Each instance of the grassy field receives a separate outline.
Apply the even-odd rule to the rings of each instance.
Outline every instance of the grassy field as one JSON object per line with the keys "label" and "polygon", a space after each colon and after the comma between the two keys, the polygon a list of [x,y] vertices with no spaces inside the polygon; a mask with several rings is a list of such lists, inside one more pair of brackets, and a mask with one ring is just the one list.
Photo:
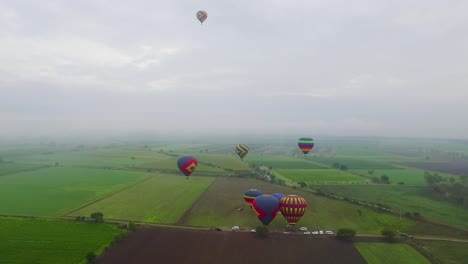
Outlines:
{"label": "grassy field", "polygon": [[207,164],[211,164],[214,166],[218,166],[222,168],[238,171],[242,171],[249,170],[249,167],[247,163],[240,160],[240,159],[237,155],[209,154],[200,154],[194,153],[193,155],[199,160],[197,161]]}
{"label": "grassy field", "polygon": [[373,161],[372,159],[368,160],[362,159],[348,158],[342,157],[344,158],[336,157],[320,157],[316,156],[318,157],[314,157],[308,158],[311,160],[315,162],[325,164],[329,166],[331,166],[335,163],[339,163],[341,165],[346,165],[348,169],[387,169],[398,168],[390,164],[381,162]]}
{"label": "grassy field", "polygon": [[52,263],[56,264],[85,263],[85,257],[88,252],[94,252],[99,255],[103,250],[115,237],[123,232],[112,225],[88,223],[79,223],[66,221],[8,218],[0,217],[0,247],[1,251],[0,258],[0,263],[16,264],[17,263]]}
{"label": "grassy field", "polygon": [[296,158],[289,156],[282,156],[264,155],[260,155],[256,154],[254,155],[250,155],[243,160],[250,164],[254,164],[258,166],[270,166],[274,169],[319,169],[326,168],[326,166],[322,165],[300,158]]}
{"label": "grassy field", "polygon": [[356,243],[355,246],[361,254],[369,264],[396,264],[394,263],[403,264],[431,264],[428,260],[418,252],[410,246],[406,244],[399,244],[377,243]]}
{"label": "grassy field", "polygon": [[[207,191],[198,200],[179,224],[210,227],[215,226],[230,227],[234,225],[238,225],[242,227],[255,227],[260,223],[255,214],[245,203],[243,199],[243,193],[250,188],[256,188],[260,190],[264,193],[269,193],[280,192],[284,194],[298,194],[303,196],[308,201],[308,207],[304,216],[297,225],[317,228],[335,230],[342,227],[348,227],[356,229],[359,233],[364,233],[379,234],[382,228],[387,227],[392,227],[402,230],[409,230],[415,223],[407,220],[400,221],[397,217],[385,214],[380,214],[368,209],[360,207],[344,202],[329,199],[306,192],[297,190],[287,187],[277,185],[273,185],[263,181],[249,179],[229,178],[217,178]],[[286,225],[285,219],[279,214],[269,226],[274,229],[283,229]],[[238,208],[243,208],[243,211],[237,211]]]}
{"label": "grassy field", "polygon": [[45,166],[41,165],[33,164],[13,163],[9,163],[3,162],[5,163],[0,163],[0,176],[7,175],[20,172],[33,170],[38,169],[39,169]]}
{"label": "grassy field", "polygon": [[106,218],[115,219],[120,219],[168,224],[175,224],[183,214],[194,202],[212,182],[214,178],[202,177],[191,177],[187,180],[185,176],[164,174],[153,176],[149,179],[122,191],[72,213],[73,216],[87,216],[94,212],[102,212]]}
{"label": "grassy field", "polygon": [[341,171],[333,169],[279,169],[273,171],[276,176],[278,174],[289,179],[295,182],[304,182],[308,184],[344,184],[365,183],[368,179],[351,174]]}
{"label": "grassy field", "polygon": [[0,214],[26,215],[47,216],[58,216],[80,205],[93,200],[103,195],[122,188],[128,185],[144,178],[147,173],[76,168],[60,167],[54,167],[4,176],[0,177]]}
{"label": "grassy field", "polygon": [[[367,170],[361,169],[351,170],[350,172],[369,178],[376,177],[380,178],[383,175],[387,175],[389,178],[391,184],[397,184],[402,182],[406,185],[410,185],[423,186],[427,185],[424,175],[424,170],[413,168],[403,168],[399,169],[381,169]],[[459,178],[458,176],[445,173],[437,173],[441,176],[447,179],[454,177],[457,181]],[[370,170],[372,174],[369,173]]]}
{"label": "grassy field", "polygon": [[435,221],[465,228],[468,228],[468,212],[465,208],[459,207],[447,202],[437,200],[424,196],[424,187],[408,186],[386,186],[380,185],[358,186],[343,186],[321,185],[318,186],[322,191],[334,193],[345,197],[376,204],[379,203],[388,206],[392,209],[399,210],[403,212],[419,212],[422,216]]}
{"label": "grassy field", "polygon": [[466,243],[455,242],[441,241],[430,241],[422,240],[417,242],[423,245],[433,256],[440,260],[445,264],[459,264],[468,263],[468,244]]}

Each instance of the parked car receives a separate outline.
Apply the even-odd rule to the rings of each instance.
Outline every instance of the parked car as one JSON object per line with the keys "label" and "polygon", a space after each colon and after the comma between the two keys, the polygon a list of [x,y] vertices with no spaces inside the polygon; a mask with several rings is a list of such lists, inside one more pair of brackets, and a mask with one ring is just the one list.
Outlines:
{"label": "parked car", "polygon": [[310,231],[306,231],[305,233],[304,231],[304,235],[310,235],[312,233]]}
{"label": "parked car", "polygon": [[256,229],[254,229],[250,230],[251,233],[255,233],[256,231]]}
{"label": "parked car", "polygon": [[312,231],[312,234],[315,235],[319,234],[319,232],[317,231]]}
{"label": "parked car", "polygon": [[323,234],[325,233],[321,230],[320,229],[319,234]]}
{"label": "parked car", "polygon": [[222,231],[222,229],[218,227],[216,227],[215,230],[218,231]]}
{"label": "parked car", "polygon": [[232,229],[232,231],[239,231],[240,230],[239,226],[233,226]]}
{"label": "parked car", "polygon": [[303,231],[307,231],[307,227],[300,227],[299,230]]}
{"label": "parked car", "polygon": [[325,234],[329,235],[333,235],[335,233],[332,231],[325,231]]}

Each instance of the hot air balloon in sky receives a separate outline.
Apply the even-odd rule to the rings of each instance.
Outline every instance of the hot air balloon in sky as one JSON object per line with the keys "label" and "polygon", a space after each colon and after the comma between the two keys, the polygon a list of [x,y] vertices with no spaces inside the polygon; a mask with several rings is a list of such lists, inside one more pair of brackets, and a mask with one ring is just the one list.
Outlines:
{"label": "hot air balloon in sky", "polygon": [[257,215],[258,219],[265,225],[267,225],[275,218],[280,206],[280,203],[278,199],[271,195],[261,195],[256,197],[252,203],[252,207]]}
{"label": "hot air balloon in sky", "polygon": [[196,15],[197,19],[201,22],[202,25],[203,23],[207,18],[207,16],[208,16],[206,11],[201,10],[197,12]]}
{"label": "hot air balloon in sky", "polygon": [[312,149],[314,146],[314,140],[311,138],[300,138],[298,141],[298,146],[300,149],[304,154],[308,154]]}
{"label": "hot air balloon in sky", "polygon": [[286,219],[289,225],[295,225],[300,219],[304,214],[307,206],[306,200],[302,197],[295,195],[289,195],[283,197],[280,202],[280,211],[285,219]]}
{"label": "hot air balloon in sky", "polygon": [[272,194],[272,195],[279,200],[280,200],[285,196],[283,194],[279,193],[276,193]]}
{"label": "hot air balloon in sky", "polygon": [[241,159],[242,161],[243,159],[246,155],[247,155],[249,151],[249,147],[247,145],[243,144],[237,144],[235,150],[236,152]]}
{"label": "hot air balloon in sky", "polygon": [[249,205],[252,206],[252,203],[254,199],[258,196],[262,195],[263,193],[260,191],[256,189],[249,189],[249,190],[245,192],[243,197],[244,197],[245,202]]}
{"label": "hot air balloon in sky", "polygon": [[194,172],[198,165],[198,161],[192,156],[183,156],[179,158],[177,162],[177,165],[180,170],[187,178]]}

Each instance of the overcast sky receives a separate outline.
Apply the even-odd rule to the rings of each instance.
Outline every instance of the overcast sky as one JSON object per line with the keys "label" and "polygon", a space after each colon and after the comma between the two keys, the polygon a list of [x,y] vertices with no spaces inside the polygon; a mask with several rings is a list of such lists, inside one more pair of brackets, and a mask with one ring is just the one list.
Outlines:
{"label": "overcast sky", "polygon": [[[27,134],[36,135],[145,132],[166,133],[181,132],[227,134],[282,134],[304,136],[322,135],[439,137],[468,138],[468,1],[416,0],[410,1],[338,0],[213,0],[195,1],[191,0],[105,1],[100,0],[78,1],[53,0],[43,1],[0,0],[0,135],[7,136]],[[202,26],[194,14],[200,9],[208,12],[208,18]]]}

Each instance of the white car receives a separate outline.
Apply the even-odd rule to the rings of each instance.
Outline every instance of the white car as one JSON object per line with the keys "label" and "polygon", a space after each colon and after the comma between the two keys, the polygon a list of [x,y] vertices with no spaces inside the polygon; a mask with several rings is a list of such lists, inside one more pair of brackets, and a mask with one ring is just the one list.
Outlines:
{"label": "white car", "polygon": [[256,229],[254,229],[250,230],[251,233],[255,233],[256,231]]}
{"label": "white car", "polygon": [[319,232],[317,231],[312,231],[312,234],[315,235],[319,234]]}
{"label": "white car", "polygon": [[312,233],[308,231],[307,231],[303,233],[305,234],[303,235],[310,235]]}
{"label": "white car", "polygon": [[320,229],[319,234],[323,235],[321,234],[323,234],[325,233],[321,230]]}
{"label": "white car", "polygon": [[325,234],[329,235],[333,235],[335,233],[331,231],[325,231]]}
{"label": "white car", "polygon": [[299,230],[303,231],[307,231],[307,227],[300,227]]}
{"label": "white car", "polygon": [[232,231],[239,231],[240,230],[239,226],[233,226],[232,229]]}

